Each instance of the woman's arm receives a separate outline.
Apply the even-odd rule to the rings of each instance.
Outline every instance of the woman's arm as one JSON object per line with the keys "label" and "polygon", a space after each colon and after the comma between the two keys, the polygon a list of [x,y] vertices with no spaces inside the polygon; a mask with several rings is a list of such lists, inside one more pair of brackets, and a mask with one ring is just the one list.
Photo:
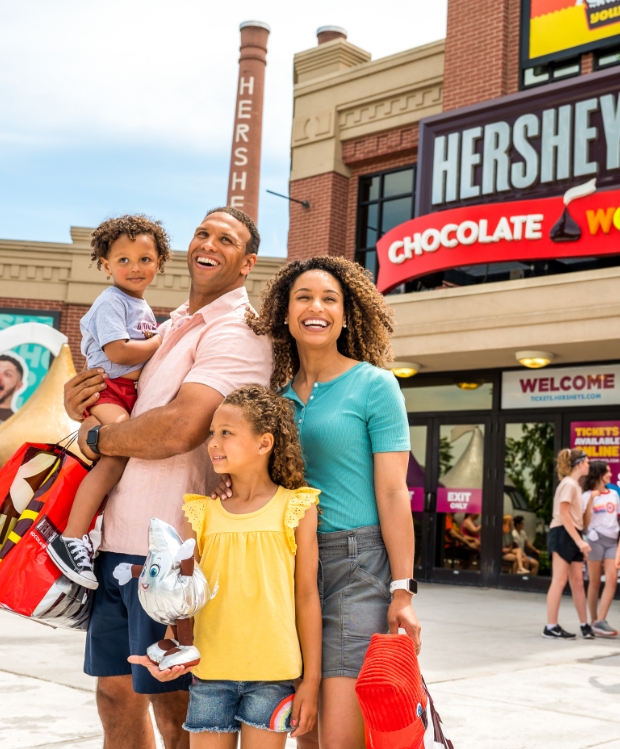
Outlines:
{"label": "woman's arm", "polygon": [[[415,543],[409,494],[406,482],[406,475],[410,452],[374,453],[374,477],[376,498],[382,536],[388,553],[392,579],[397,580],[413,577]],[[421,628],[411,604],[411,594],[403,590],[394,592],[388,612],[389,633],[397,634],[398,628],[404,628],[414,642],[417,654],[421,648]]]}
{"label": "woman's arm", "polygon": [[600,492],[593,490],[590,495],[583,517],[584,527],[588,527],[590,525],[591,515],[592,506],[594,498],[600,494]]}
{"label": "woman's arm", "polygon": [[303,678],[296,691],[293,707],[291,723],[294,727],[291,737],[295,738],[312,729],[316,722],[318,710],[318,692],[321,679],[322,639],[322,616],[317,582],[318,564],[317,509],[314,505],[307,510],[300,522],[295,534],[297,547],[295,574],[295,601],[297,629],[303,658]]}
{"label": "woman's arm", "polygon": [[565,528],[580,550],[587,558],[587,554],[591,551],[591,548],[587,542],[585,542],[576,528],[570,515],[570,503],[565,501],[560,503],[560,517]]}

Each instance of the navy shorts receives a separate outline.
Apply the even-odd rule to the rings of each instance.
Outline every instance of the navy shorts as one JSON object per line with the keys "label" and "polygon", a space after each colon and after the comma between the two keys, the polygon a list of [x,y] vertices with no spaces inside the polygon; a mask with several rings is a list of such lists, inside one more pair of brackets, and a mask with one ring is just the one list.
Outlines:
{"label": "navy shorts", "polygon": [[166,626],[151,619],[142,608],[138,598],[138,578],[133,579],[122,587],[113,576],[113,572],[118,564],[124,562],[143,565],[145,560],[144,556],[106,552],[102,552],[95,561],[94,569],[99,585],[93,596],[93,607],[87,633],[84,670],[86,674],[97,677],[131,675],[134,692],[141,694],[153,694],[187,690],[191,681],[191,675],[187,674],[171,682],[160,682],[151,676],[145,667],[128,663],[127,658],[131,655],[145,655],[148,646],[164,638]]}

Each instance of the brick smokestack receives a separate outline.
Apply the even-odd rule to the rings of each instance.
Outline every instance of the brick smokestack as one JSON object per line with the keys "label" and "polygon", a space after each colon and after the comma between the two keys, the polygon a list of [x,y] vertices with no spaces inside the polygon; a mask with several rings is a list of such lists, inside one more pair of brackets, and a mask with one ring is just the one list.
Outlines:
{"label": "brick smokestack", "polygon": [[270,31],[268,24],[257,21],[247,21],[240,25],[241,38],[238,82],[231,159],[230,167],[227,204],[241,209],[257,222],[258,217],[262,124],[267,42]]}

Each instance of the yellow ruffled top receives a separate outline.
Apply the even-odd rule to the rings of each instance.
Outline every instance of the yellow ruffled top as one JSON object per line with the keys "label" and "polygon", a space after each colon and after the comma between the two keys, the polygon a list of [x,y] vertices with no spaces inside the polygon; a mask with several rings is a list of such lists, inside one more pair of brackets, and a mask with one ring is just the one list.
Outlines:
{"label": "yellow ruffled top", "polygon": [[184,512],[196,535],[201,567],[213,592],[217,585],[217,594],[195,617],[194,638],[201,655],[201,662],[192,670],[198,678],[207,680],[272,681],[298,678],[302,671],[301,653],[296,629],[294,583],[296,543],[295,530],[309,507],[318,503],[319,491],[308,487],[292,490],[280,486],[267,505],[252,513],[233,514],[226,511],[224,502],[197,495],[185,495]]}

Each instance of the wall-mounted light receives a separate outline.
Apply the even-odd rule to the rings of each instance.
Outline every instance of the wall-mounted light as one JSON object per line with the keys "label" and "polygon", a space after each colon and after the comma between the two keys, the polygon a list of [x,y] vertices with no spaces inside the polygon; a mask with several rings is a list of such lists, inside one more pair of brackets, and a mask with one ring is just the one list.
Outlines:
{"label": "wall-mounted light", "polygon": [[402,378],[407,378],[416,375],[422,367],[420,364],[413,362],[396,361],[392,363],[391,368],[392,373],[397,377]]}
{"label": "wall-mounted light", "polygon": [[463,390],[473,390],[477,389],[483,385],[483,381],[465,381],[463,382],[457,382],[456,385],[459,388]]}
{"label": "wall-mounted light", "polygon": [[542,351],[525,350],[516,352],[515,356],[518,362],[523,366],[529,368],[536,369],[545,367],[550,364],[555,357],[554,353]]}

